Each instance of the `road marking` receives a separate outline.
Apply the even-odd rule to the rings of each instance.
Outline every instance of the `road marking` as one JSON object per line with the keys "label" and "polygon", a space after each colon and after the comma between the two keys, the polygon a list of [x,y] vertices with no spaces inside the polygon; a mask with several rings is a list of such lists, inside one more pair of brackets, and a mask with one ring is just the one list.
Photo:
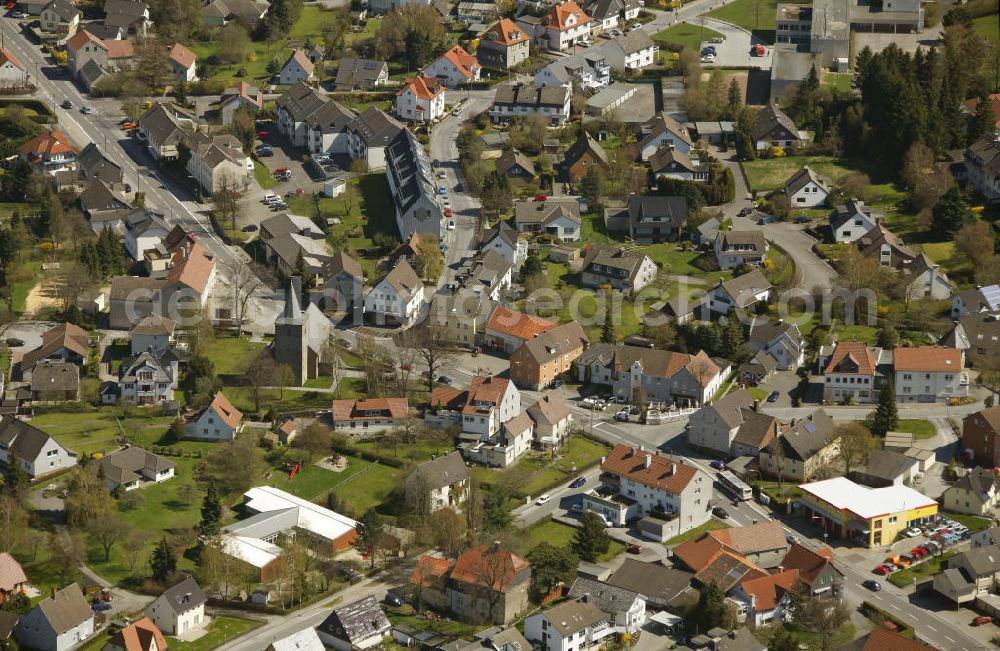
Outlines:
{"label": "road marking", "polygon": [[902,612],[902,611],[899,607],[899,606],[893,603],[890,603],[889,606],[894,609],[900,612]]}
{"label": "road marking", "polygon": [[945,634],[944,638],[950,642],[954,643],[956,641]]}
{"label": "road marking", "polygon": [[927,625],[926,627],[930,630],[937,632],[937,628],[936,630],[933,626]]}

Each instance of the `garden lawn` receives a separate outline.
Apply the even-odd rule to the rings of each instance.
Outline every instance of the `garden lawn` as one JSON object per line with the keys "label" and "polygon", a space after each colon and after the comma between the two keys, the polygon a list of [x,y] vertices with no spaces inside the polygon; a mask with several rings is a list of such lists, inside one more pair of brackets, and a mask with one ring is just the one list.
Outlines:
{"label": "garden lawn", "polygon": [[728,525],[716,519],[712,518],[700,526],[683,533],[668,540],[663,544],[669,546],[678,545],[689,540],[697,538],[707,532],[728,528]]}
{"label": "garden lawn", "polygon": [[215,373],[226,383],[227,377],[243,377],[247,369],[265,345],[263,342],[252,342],[247,338],[241,338],[225,336],[217,336],[209,345],[203,353],[212,361]]}
{"label": "garden lawn", "polygon": [[823,72],[821,78],[821,86],[831,89],[842,94],[847,94],[852,92],[853,88],[854,75],[851,73],[843,73]]}
{"label": "garden lawn", "polygon": [[652,36],[654,42],[662,48],[674,50],[679,46],[700,53],[701,44],[715,37],[722,35],[714,30],[685,22],[681,22],[657,33]]}
{"label": "garden lawn", "polygon": [[917,419],[901,419],[895,429],[897,431],[909,433],[913,434],[915,440],[922,440],[932,438],[936,433],[936,429],[930,421]]}
{"label": "garden lawn", "polygon": [[289,479],[289,474],[282,469],[273,469],[266,481],[267,484],[307,500],[312,501],[327,493],[333,486],[349,477],[350,467],[342,473],[337,473],[317,466],[307,461],[300,468],[293,478]]}
{"label": "garden lawn", "polygon": [[224,616],[214,616],[207,627],[207,633],[193,642],[185,642],[173,637],[168,637],[168,647],[174,651],[208,651],[221,647],[226,643],[262,625],[261,622]]}
{"label": "garden lawn", "polygon": [[[121,436],[122,431],[137,444],[145,446],[156,445],[169,426],[173,419],[169,417],[146,417],[140,410],[139,415],[127,417],[119,410],[107,408],[99,410],[82,412],[58,412],[35,414],[31,424],[49,434],[67,448],[78,454],[92,454],[96,452],[107,452],[117,447],[116,439]],[[116,414],[120,418],[121,430],[115,420]]]}
{"label": "garden lawn", "polygon": [[897,571],[891,574],[887,577],[889,581],[898,587],[907,587],[913,584],[914,580],[919,581],[938,573],[941,569],[942,563],[957,553],[953,551],[943,553],[941,556],[933,556],[909,568]]}
{"label": "garden lawn", "polygon": [[278,186],[278,182],[272,175],[271,171],[264,165],[258,161],[254,161],[254,176],[259,185],[264,189],[271,189]]}
{"label": "garden lawn", "polygon": [[573,436],[567,440],[555,458],[550,459],[548,453],[531,452],[508,469],[483,469],[480,473],[475,466],[473,470],[484,484],[494,484],[501,483],[508,487],[518,496],[537,496],[571,479],[585,469],[599,463],[601,457],[606,455],[609,450],[608,446],[580,436]]}
{"label": "garden lawn", "polygon": [[[540,543],[545,542],[558,547],[571,545],[576,532],[575,528],[550,519],[546,519],[525,530],[520,540],[524,541],[521,550],[522,554],[526,554]],[[612,538],[609,550],[597,558],[598,562],[610,560],[625,550],[625,544]]]}
{"label": "garden lawn", "polygon": [[450,619],[437,618],[432,621],[419,614],[405,615],[400,613],[398,608],[386,608],[387,617],[394,626],[408,625],[420,630],[431,631],[437,634],[465,638],[472,638],[477,631],[482,629],[482,625],[472,625]]}
{"label": "garden lawn", "polygon": [[802,497],[802,492],[793,481],[784,481],[780,483],[776,481],[761,480],[752,482],[754,486],[777,502],[782,502],[788,499],[796,500]]}
{"label": "garden lawn", "polygon": [[768,159],[759,159],[742,162],[751,190],[758,192],[766,192],[782,188],[789,177],[806,164],[817,173],[829,177],[835,182],[847,175],[862,172],[869,174],[873,184],[868,192],[876,195],[880,203],[893,202],[903,198],[903,193],[890,184],[878,183],[888,177],[879,169],[862,169],[842,161],[838,161],[830,156],[787,156]]}
{"label": "garden lawn", "polygon": [[877,329],[871,326],[855,325],[842,325],[837,330],[839,341],[862,341],[870,345],[874,345],[877,339]]}
{"label": "garden lawn", "polygon": [[13,283],[11,289],[11,297],[12,299],[11,308],[15,313],[22,314],[26,311],[26,304],[27,296],[37,283],[41,269],[41,263],[37,261],[25,263],[31,268],[32,272],[31,277],[23,281]]}
{"label": "garden lawn", "polygon": [[973,27],[976,32],[996,47],[1000,46],[1000,15],[995,13],[988,15],[973,19]]}
{"label": "garden lawn", "polygon": [[[354,456],[347,456],[348,468],[338,476],[341,484],[332,490],[338,498],[338,511],[359,517],[369,510],[381,504],[390,493],[404,473],[405,469],[395,468],[382,464],[374,464]],[[271,481],[275,481],[273,474]]]}
{"label": "garden lawn", "polygon": [[706,14],[712,18],[731,23],[749,30],[766,43],[771,44],[775,43],[776,14],[777,0],[735,0],[735,1],[711,11]]}
{"label": "garden lawn", "polygon": [[[279,413],[286,412],[302,412],[320,409],[329,409],[333,394],[313,390],[296,388],[272,389],[261,389],[261,411],[272,409]],[[247,414],[256,411],[251,388],[238,386],[227,386],[224,390],[225,394],[236,408]],[[347,389],[343,389],[340,396],[346,399],[353,397]]]}

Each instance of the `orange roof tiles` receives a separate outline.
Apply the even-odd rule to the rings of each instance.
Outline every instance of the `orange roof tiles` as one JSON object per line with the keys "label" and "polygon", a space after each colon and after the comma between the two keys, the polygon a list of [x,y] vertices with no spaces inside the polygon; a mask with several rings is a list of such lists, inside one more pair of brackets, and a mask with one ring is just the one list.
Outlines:
{"label": "orange roof tiles", "polygon": [[220,390],[215,396],[209,407],[214,410],[227,425],[233,429],[238,428],[243,416],[242,412],[235,408],[225,395]]}
{"label": "orange roof tiles", "polygon": [[[408,402],[406,398],[374,398],[358,400],[332,400],[332,415],[334,421],[353,420],[369,420],[389,418],[396,419],[405,418],[409,412]],[[363,412],[379,412],[372,415],[367,415]]]}
{"label": "orange roof tiles", "polygon": [[185,68],[191,68],[196,62],[196,55],[190,50],[177,41],[172,47],[169,53],[169,59],[176,62]]}
{"label": "orange roof tiles", "polygon": [[795,569],[799,571],[800,580],[811,586],[827,566],[832,566],[832,551],[829,547],[814,551],[796,543],[791,546],[789,551],[781,562],[781,566],[787,569]]}
{"label": "orange roof tiles", "polygon": [[[841,373],[848,373],[860,375],[871,375],[875,374],[876,361],[873,353],[864,342],[850,341],[846,341],[838,343],[826,367],[824,374]],[[851,370],[851,367],[856,367],[856,370]]]}
{"label": "orange roof tiles", "polygon": [[758,553],[780,549],[784,549],[788,545],[782,523],[778,519],[744,526],[724,529],[708,532],[708,535],[714,538],[727,547],[740,554],[747,554]]}
{"label": "orange roof tiles", "polygon": [[454,65],[456,69],[466,77],[470,79],[475,76],[475,71],[481,67],[476,58],[459,45],[457,45],[446,51],[442,56]]}
{"label": "orange roof tiles", "polygon": [[10,51],[4,48],[0,48],[0,67],[9,61],[14,66],[23,71],[27,70],[20,62]]}
{"label": "orange roof tiles", "polygon": [[765,611],[774,609],[784,594],[790,592],[795,581],[799,574],[798,569],[790,569],[771,575],[746,579],[739,585],[747,595],[754,597],[754,610],[759,611]]}
{"label": "orange roof tiles", "polygon": [[449,560],[442,558],[424,555],[419,558],[416,566],[411,576],[410,582],[414,585],[422,587],[429,587],[434,585],[435,581],[449,572],[451,565]]}
{"label": "orange roof tiles", "polygon": [[558,324],[540,317],[517,312],[498,305],[487,322],[486,328],[492,330],[519,338],[524,340],[528,340],[555,328]]}
{"label": "orange roof tiles", "polygon": [[467,390],[463,390],[447,386],[438,386],[433,389],[430,403],[432,407],[453,410],[461,409],[467,401],[469,393]]}
{"label": "orange roof tiles", "polygon": [[109,646],[125,649],[125,651],[150,651],[154,649],[160,651],[167,649],[167,643],[162,633],[154,623],[147,617],[143,618],[123,628],[111,639]]}
{"label": "orange roof tiles", "polygon": [[484,33],[484,39],[507,46],[513,45],[528,40],[528,35],[510,19],[504,18],[499,21]]}
{"label": "orange roof tiles", "polygon": [[574,0],[566,0],[551,7],[545,15],[550,24],[556,27],[561,31],[584,24],[590,21],[590,17],[580,8]]}
{"label": "orange roof tiles", "polygon": [[627,477],[631,480],[646,486],[676,494],[680,494],[697,473],[697,469],[678,460],[619,444],[607,455],[601,465],[602,470]]}
{"label": "orange roof tiles", "polygon": [[60,131],[50,131],[37,135],[24,143],[18,148],[18,152],[22,154],[36,157],[47,156],[58,154],[72,153],[73,150],[68,137]]}
{"label": "orange roof tiles", "polygon": [[104,40],[100,41],[107,52],[109,59],[129,58],[134,55],[134,50],[132,42],[124,39],[119,40]]}
{"label": "orange roof tiles", "polygon": [[959,372],[962,368],[962,356],[961,351],[955,348],[950,348],[934,346],[922,346],[918,347],[910,347],[896,348],[894,352],[894,367],[896,371],[939,372]]}
{"label": "orange roof tiles", "polygon": [[702,569],[695,574],[695,579],[705,585],[715,583],[723,592],[727,592],[741,581],[768,576],[767,572],[758,567],[742,556],[725,549],[716,553]]}
{"label": "orange roof tiles", "polygon": [[[530,567],[526,560],[504,549],[495,549],[485,546],[480,546],[471,549],[460,556],[457,560],[451,573],[451,579],[467,584],[483,586],[498,592],[505,592],[511,587],[516,576],[524,570]],[[488,585],[486,581],[490,581],[493,585]]]}
{"label": "orange roof tiles", "polygon": [[878,626],[874,626],[865,644],[861,647],[861,651],[929,651],[937,648],[922,643],[916,640],[906,638],[899,634]]}
{"label": "orange roof tiles", "polygon": [[[498,406],[502,400],[510,384],[510,380],[489,376],[473,376],[468,393],[468,399],[463,413],[472,415],[486,411],[491,407]],[[472,403],[480,403],[479,406]]]}
{"label": "orange roof tiles", "polygon": [[703,534],[700,538],[689,540],[676,547],[673,551],[673,556],[679,560],[693,571],[698,572],[705,568],[709,563],[723,548],[723,544],[719,540]]}
{"label": "orange roof tiles", "polygon": [[168,284],[178,282],[183,284],[200,293],[205,292],[215,264],[214,259],[208,257],[208,251],[200,243],[194,242],[178,247],[173,254],[171,267],[168,271],[167,278]]}
{"label": "orange roof tiles", "polygon": [[90,42],[101,42],[98,38],[88,31],[84,29],[80,29],[65,43],[68,51],[76,52],[85,45]]}
{"label": "orange roof tiles", "polygon": [[28,582],[25,572],[19,563],[7,551],[0,554],[0,592],[13,592],[19,586]]}
{"label": "orange roof tiles", "polygon": [[397,92],[397,96],[401,95],[410,89],[418,99],[431,100],[444,92],[444,87],[442,83],[436,79],[428,77],[424,75],[418,75],[416,78],[406,80],[403,87]]}

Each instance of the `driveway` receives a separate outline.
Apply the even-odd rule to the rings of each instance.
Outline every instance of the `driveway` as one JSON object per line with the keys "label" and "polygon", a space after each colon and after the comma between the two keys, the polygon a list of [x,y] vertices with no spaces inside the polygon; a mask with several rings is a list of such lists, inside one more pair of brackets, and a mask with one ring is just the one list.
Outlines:
{"label": "driveway", "polygon": [[[756,67],[766,70],[771,68],[772,51],[771,47],[766,45],[766,54],[762,56],[751,56],[751,46],[764,42],[753,36],[748,30],[729,23],[705,17],[699,17],[694,24],[722,33],[725,39],[722,43],[711,44],[716,48],[716,61],[712,63],[702,63],[704,69],[721,68],[749,68]],[[702,44],[702,48],[709,44],[707,38]]]}
{"label": "driveway", "polygon": [[0,327],[0,340],[12,339],[21,339],[25,345],[10,348],[12,355],[12,364],[20,360],[24,353],[32,350],[41,345],[43,334],[57,324],[53,322],[41,321],[15,321]]}

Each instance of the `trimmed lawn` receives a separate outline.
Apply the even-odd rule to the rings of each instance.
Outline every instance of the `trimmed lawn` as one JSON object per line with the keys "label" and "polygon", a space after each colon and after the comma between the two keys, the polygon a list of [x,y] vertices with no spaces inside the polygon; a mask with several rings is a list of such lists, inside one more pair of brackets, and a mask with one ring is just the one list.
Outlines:
{"label": "trimmed lawn", "polygon": [[728,528],[728,525],[716,519],[712,518],[700,526],[667,540],[664,544],[667,546],[678,545],[689,540],[696,538],[707,532]]}
{"label": "trimmed lawn", "polygon": [[980,17],[973,20],[973,28],[982,37],[994,44],[994,47],[1000,45],[1000,15],[995,13],[989,15]]}
{"label": "trimmed lawn", "polygon": [[290,479],[289,474],[280,469],[273,469],[266,480],[266,484],[280,489],[304,499],[311,501],[315,500],[326,493],[335,485],[351,475],[352,465],[349,461],[348,469],[341,473],[333,472],[306,462],[295,475],[295,477]]}
{"label": "trimmed lawn", "polygon": [[[397,484],[398,479],[405,473],[404,469],[395,468],[382,464],[375,464],[356,457],[347,456],[348,467],[333,483],[344,482],[333,490],[338,500],[338,511],[360,517],[368,510],[381,504]],[[273,475],[269,481],[273,486],[276,480]]]}
{"label": "trimmed lawn", "polygon": [[225,382],[225,376],[242,376],[260,351],[267,345],[262,342],[252,342],[247,338],[240,338],[224,336],[217,336],[208,347],[204,354],[213,362],[215,373]]}
{"label": "trimmed lawn", "polygon": [[[557,547],[568,546],[572,543],[576,530],[576,528],[549,519],[541,521],[522,532],[527,535],[519,539],[524,542],[522,552],[526,553],[542,542],[546,542]],[[622,542],[612,539],[609,549],[596,560],[600,561],[610,560],[624,551],[625,546]]]}
{"label": "trimmed lawn", "polygon": [[26,311],[26,300],[28,295],[38,281],[41,270],[41,263],[36,260],[26,263],[31,269],[32,273],[31,277],[23,281],[12,283],[11,290],[12,303],[11,304],[12,309],[15,313],[22,314]]}
{"label": "trimmed lawn", "polygon": [[959,523],[964,525],[973,531],[981,531],[991,527],[993,524],[991,519],[972,515],[961,514],[952,512],[942,511],[941,515],[945,516]]}
{"label": "trimmed lawn", "polygon": [[387,617],[394,626],[405,624],[424,631],[431,631],[438,634],[466,638],[472,638],[476,632],[483,629],[481,625],[466,624],[455,620],[437,617],[431,620],[420,614],[408,615],[399,614],[398,609],[392,608],[385,608]]}
{"label": "trimmed lawn", "polygon": [[[122,431],[138,445],[148,446],[155,445],[166,431],[173,420],[171,417],[147,416],[140,411],[132,417],[124,417],[121,411],[106,408],[98,411],[45,413],[35,415],[31,424],[49,434],[67,448],[79,454],[92,454],[96,452],[106,452],[118,446],[117,439],[122,436]],[[121,430],[116,422],[117,416],[121,425]]]}
{"label": "trimmed lawn", "polygon": [[944,561],[956,554],[954,551],[944,552],[941,556],[933,556],[924,561],[913,566],[911,568],[900,570],[891,574],[887,577],[889,581],[898,587],[906,587],[912,584],[915,580],[918,581],[932,576],[940,571]]}
{"label": "trimmed lawn", "polygon": [[913,419],[901,419],[895,431],[905,432],[914,434],[914,440],[921,440],[931,438],[936,434],[936,430],[933,424],[927,420]]}
{"label": "trimmed lawn", "polygon": [[672,45],[680,46],[699,53],[701,44],[717,36],[722,36],[720,33],[706,27],[685,22],[681,22],[657,33],[652,36],[653,40],[662,48],[668,48]]}
{"label": "trimmed lawn", "polygon": [[207,651],[221,647],[226,643],[262,625],[260,622],[224,616],[214,616],[207,627],[207,633],[193,642],[184,642],[172,637],[167,638],[169,648],[178,651]]}
{"label": "trimmed lawn", "polygon": [[[861,172],[868,173],[872,181],[870,192],[876,195],[880,203],[899,201],[905,195],[890,184],[879,184],[880,177],[879,170],[864,170],[845,161],[839,161],[830,156],[786,156],[776,158],[745,161],[742,164],[747,175],[751,190],[758,192],[767,192],[783,188],[786,180],[803,165],[807,165],[820,175],[828,176],[835,182],[846,175]],[[733,7],[744,0],[738,0],[725,8]]]}
{"label": "trimmed lawn", "polygon": [[852,85],[855,76],[851,73],[843,73],[823,72],[821,76],[821,86],[829,88],[842,94],[847,94],[852,92],[853,88]]}
{"label": "trimmed lawn", "polygon": [[743,27],[751,31],[765,42],[773,45],[775,38],[777,0],[736,0],[736,1],[711,11],[707,15],[711,17]]}
{"label": "trimmed lawn", "polygon": [[934,242],[921,244],[919,248],[930,258],[935,262],[940,263],[945,263],[949,261],[953,258],[955,251],[955,243],[952,241]]}
{"label": "trimmed lawn", "polygon": [[774,502],[783,502],[788,499],[796,500],[802,497],[802,492],[793,481],[784,481],[780,483],[776,481],[765,480],[753,481],[752,485],[760,490],[770,497]]}
{"label": "trimmed lawn", "polygon": [[259,185],[264,189],[269,189],[277,187],[279,183],[274,178],[269,169],[258,161],[254,160],[254,176]]}
{"label": "trimmed lawn", "polygon": [[481,471],[476,473],[484,484],[503,483],[512,489],[517,495],[534,497],[560,484],[568,481],[585,469],[598,463],[601,457],[607,454],[609,447],[581,436],[573,436],[564,444],[557,456],[551,459],[547,453],[534,452],[508,469],[474,468],[472,472]]}
{"label": "trimmed lawn", "polygon": [[862,341],[870,345],[874,345],[877,339],[877,329],[871,326],[853,325],[846,325],[838,327],[837,331],[839,341]]}
{"label": "trimmed lawn", "polygon": [[[295,412],[330,408],[330,402],[334,396],[328,393],[296,388],[285,388],[284,390],[276,389],[265,389],[261,391],[261,410],[266,411],[272,408],[278,413],[287,412]],[[224,391],[235,407],[247,414],[254,412],[254,404],[251,387],[227,386]],[[344,388],[341,392],[341,397],[346,398],[354,397],[348,389]],[[345,383],[345,387],[350,386]]]}

